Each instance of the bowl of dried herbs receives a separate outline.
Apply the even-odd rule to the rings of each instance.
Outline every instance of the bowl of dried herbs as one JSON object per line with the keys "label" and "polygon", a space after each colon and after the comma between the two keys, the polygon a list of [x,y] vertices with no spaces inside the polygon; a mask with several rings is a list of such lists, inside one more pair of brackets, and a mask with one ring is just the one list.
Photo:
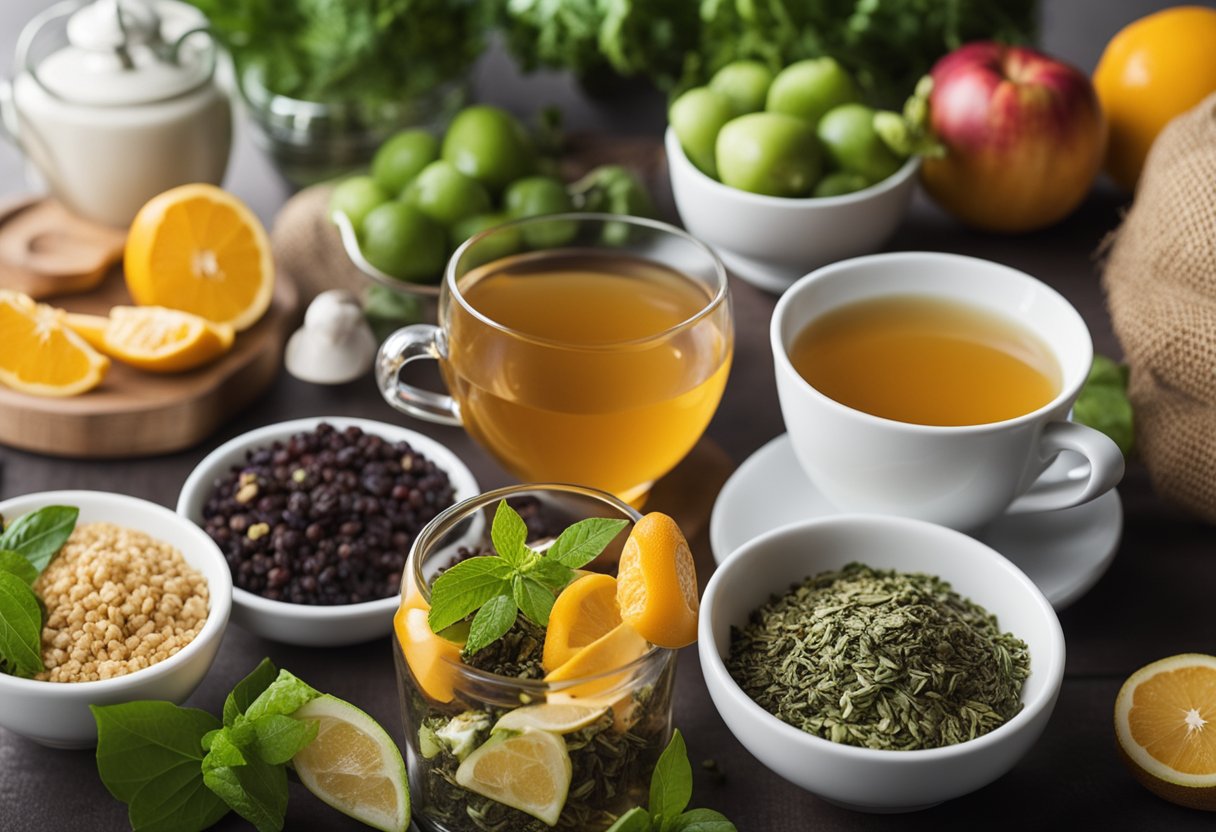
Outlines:
{"label": "bowl of dried herbs", "polygon": [[498,489],[464,501],[437,516],[416,538],[407,561],[394,630],[394,651],[415,822],[426,832],[541,832],[550,828],[602,832],[647,798],[652,770],[671,737],[675,651],[651,643],[622,618],[616,599],[616,566],[640,514],[608,493],[568,485],[525,485]]}
{"label": "bowl of dried herbs", "polygon": [[1065,646],[1061,627],[1051,604],[1023,572],[991,548],[961,533],[926,522],[892,517],[849,515],[807,521],[778,529],[749,542],[718,567],[702,597],[698,652],[711,697],[727,725],[749,751],[777,774],[826,800],[862,811],[897,812],[921,809],[977,790],[1009,771],[1039,738],[1053,710],[1063,677]]}

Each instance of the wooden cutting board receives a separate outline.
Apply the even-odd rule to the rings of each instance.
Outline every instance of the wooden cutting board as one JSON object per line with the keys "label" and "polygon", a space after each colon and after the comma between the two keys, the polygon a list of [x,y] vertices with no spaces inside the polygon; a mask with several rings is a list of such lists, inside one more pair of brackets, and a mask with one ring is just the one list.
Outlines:
{"label": "wooden cutting board", "polygon": [[[185,373],[165,375],[142,372],[114,360],[101,386],[87,393],[69,398],[36,397],[0,386],[0,444],[55,456],[98,458],[121,458],[167,453],[192,446],[207,437],[267,388],[281,368],[283,347],[297,320],[298,294],[289,276],[279,271],[272,303],[262,320],[238,335],[232,349],[213,364]],[[119,266],[112,266],[96,287],[83,293],[61,294],[48,302],[70,311],[105,315],[113,305],[131,305]],[[0,212],[0,253],[13,219],[29,212]],[[0,263],[0,288],[23,290],[18,279]],[[53,237],[44,237],[44,247],[53,247]]]}

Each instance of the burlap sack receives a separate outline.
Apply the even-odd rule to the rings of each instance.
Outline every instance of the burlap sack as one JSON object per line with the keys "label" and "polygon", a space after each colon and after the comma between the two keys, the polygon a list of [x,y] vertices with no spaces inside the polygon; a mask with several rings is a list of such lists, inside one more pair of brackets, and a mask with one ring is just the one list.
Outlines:
{"label": "burlap sack", "polygon": [[336,226],[328,219],[327,212],[332,185],[323,184],[306,188],[290,198],[277,215],[270,235],[272,248],[277,263],[291,278],[300,291],[301,309],[305,308],[318,293],[329,289],[348,289],[360,297],[370,281],[360,273],[345,252]]}
{"label": "burlap sack", "polygon": [[1216,522],[1216,98],[1215,94],[1168,125],[1152,146],[1132,207],[1115,238],[1103,276],[1114,327],[1131,368],[1130,393],[1137,422],[1137,445],[1158,492],[1211,522]]}

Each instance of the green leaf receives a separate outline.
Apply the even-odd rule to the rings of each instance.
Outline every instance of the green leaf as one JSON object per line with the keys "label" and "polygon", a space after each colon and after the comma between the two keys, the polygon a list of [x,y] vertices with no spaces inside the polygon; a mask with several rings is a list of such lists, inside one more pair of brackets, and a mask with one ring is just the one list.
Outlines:
{"label": "green leaf", "polygon": [[674,832],[737,832],[735,825],[717,811],[702,808],[690,810],[675,818],[670,828]]}
{"label": "green leaf", "polygon": [[529,578],[534,580],[554,591],[558,590],[566,586],[574,577],[574,571],[563,564],[545,557],[537,560],[524,570],[524,574]]}
{"label": "green leaf", "polygon": [[47,506],[16,518],[0,537],[0,549],[15,551],[25,557],[40,573],[66,541],[75,527],[79,512],[79,508],[66,506]]}
{"label": "green leaf", "polygon": [[669,828],[668,824],[683,812],[691,799],[692,789],[692,772],[682,735],[676,729],[671,740],[657,762],[651,780],[649,800],[649,811],[653,819],[663,818],[663,829]]}
{"label": "green leaf", "polygon": [[606,832],[648,832],[651,828],[651,820],[647,810],[641,807],[634,807],[618,818]]}
{"label": "green leaf", "polygon": [[14,574],[27,584],[31,586],[38,576],[38,570],[22,555],[14,551],[0,549],[0,571],[5,571]]}
{"label": "green leaf", "polygon": [[286,768],[281,765],[270,765],[255,756],[249,758],[244,765],[218,766],[204,772],[203,777],[206,786],[223,800],[229,807],[255,826],[261,832],[278,832],[282,829],[289,795]]}
{"label": "green leaf", "polygon": [[286,715],[272,714],[254,720],[252,724],[256,732],[256,748],[258,754],[264,762],[274,765],[285,764],[316,738],[320,723],[316,720],[298,720]]}
{"label": "green leaf", "polygon": [[545,554],[545,559],[555,561],[572,568],[580,568],[595,559],[629,522],[623,519],[589,518],[578,522],[565,529]]}
{"label": "green leaf", "polygon": [[513,582],[513,597],[516,605],[531,621],[541,627],[547,627],[550,613],[555,601],[553,591],[530,577],[517,576]]}
{"label": "green leaf", "polygon": [[431,609],[427,617],[432,631],[437,633],[472,613],[492,598],[510,592],[510,580],[515,571],[511,564],[499,558],[488,556],[479,556],[458,563],[438,576],[432,586]]}
{"label": "green leaf", "polygon": [[320,696],[319,692],[286,670],[280,670],[277,678],[249,705],[244,715],[249,722],[256,724],[257,720],[268,715],[290,715],[308,702]]}
{"label": "green leaf", "polygon": [[0,663],[13,675],[32,676],[44,669],[41,657],[41,637],[42,612],[35,594],[27,582],[21,577],[9,571],[0,571]]}
{"label": "green leaf", "polygon": [[232,729],[225,727],[210,735],[210,740],[207,753],[201,762],[201,770],[204,775],[208,772],[217,769],[227,767],[242,766],[247,763],[247,758],[241,748],[241,744],[234,740]]}
{"label": "green leaf", "polygon": [[167,770],[155,780],[147,783],[135,794],[128,807],[128,816],[133,832],[200,832],[214,825],[229,811],[228,806],[206,787],[198,764],[177,766]]}
{"label": "green leaf", "polygon": [[473,620],[464,650],[467,655],[471,655],[500,638],[509,630],[514,623],[517,615],[517,604],[511,595],[499,595],[488,600],[479,610]]}
{"label": "green leaf", "polygon": [[1112,439],[1126,456],[1134,449],[1135,429],[1134,412],[1126,391],[1128,375],[1127,368],[1102,355],[1095,355],[1091,370],[1073,408],[1073,420],[1100,431]]}
{"label": "green leaf", "polygon": [[517,512],[508,505],[505,500],[500,500],[497,506],[491,529],[491,537],[494,548],[498,555],[513,566],[520,567],[529,560],[530,551],[526,545],[528,532],[526,524]]}
{"label": "green leaf", "polygon": [[252,702],[268,688],[276,679],[278,672],[274,665],[268,658],[264,658],[251,673],[237,683],[227,697],[223,707],[223,721],[225,726],[233,725],[237,717],[246,712]]}

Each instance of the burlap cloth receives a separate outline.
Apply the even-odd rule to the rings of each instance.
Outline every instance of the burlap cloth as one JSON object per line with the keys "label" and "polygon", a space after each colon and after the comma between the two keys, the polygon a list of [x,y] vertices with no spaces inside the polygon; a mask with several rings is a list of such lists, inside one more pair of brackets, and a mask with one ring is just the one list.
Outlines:
{"label": "burlap cloth", "polygon": [[1103,276],[1110,313],[1131,370],[1129,391],[1137,422],[1137,447],[1158,492],[1211,522],[1216,522],[1216,95],[1212,95],[1192,110],[1171,122],[1155,141],[1138,184],[1135,201],[1113,241]]}
{"label": "burlap cloth", "polygon": [[290,275],[299,289],[302,309],[306,307],[317,294],[328,289],[348,289],[360,297],[370,281],[360,273],[345,252],[336,226],[328,219],[327,208],[333,185],[321,184],[304,189],[289,199],[275,218],[270,235],[272,247],[276,261],[285,272]]}

